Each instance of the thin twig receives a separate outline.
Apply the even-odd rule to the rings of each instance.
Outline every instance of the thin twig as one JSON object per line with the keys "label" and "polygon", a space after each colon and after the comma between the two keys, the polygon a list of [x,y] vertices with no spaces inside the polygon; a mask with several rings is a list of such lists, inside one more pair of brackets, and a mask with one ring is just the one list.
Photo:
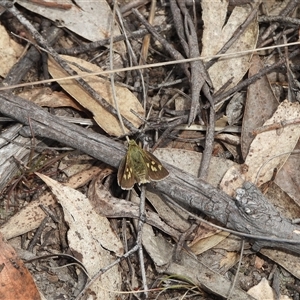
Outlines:
{"label": "thin twig", "polygon": [[145,220],[146,215],[145,214],[145,204],[146,196],[145,198],[146,191],[146,187],[144,184],[141,186],[140,205],[140,209],[139,213],[140,217],[138,223],[138,227],[137,232],[138,230],[137,237],[137,241],[136,241],[138,248],[139,246],[138,252],[141,270],[142,281],[143,283],[144,294],[147,299],[148,295],[148,289],[146,276],[144,259],[143,250],[142,240],[143,228]]}
{"label": "thin twig", "polygon": [[[122,116],[121,115],[119,108],[118,101],[116,93],[114,77],[115,72],[110,74],[111,84],[111,88],[114,104],[117,114],[118,119],[120,123],[123,133],[124,134],[126,134],[126,132]],[[114,69],[113,60],[113,31],[115,20],[116,10],[117,4],[115,0],[114,2],[112,16],[111,22],[110,27],[111,25],[111,36],[110,40],[109,57],[109,61],[110,69],[112,70]],[[126,135],[127,141],[129,141],[129,139]]]}

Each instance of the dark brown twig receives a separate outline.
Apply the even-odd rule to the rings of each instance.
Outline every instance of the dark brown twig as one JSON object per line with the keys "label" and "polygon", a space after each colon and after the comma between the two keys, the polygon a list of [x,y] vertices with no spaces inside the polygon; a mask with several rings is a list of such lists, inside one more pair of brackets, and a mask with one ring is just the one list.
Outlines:
{"label": "dark brown twig", "polygon": [[[78,54],[85,53],[96,50],[98,48],[107,45],[109,45],[110,41],[110,37],[102,40],[89,43],[85,45],[80,46],[67,49],[61,48],[57,48],[56,51],[61,54],[74,55],[74,56]],[[117,42],[122,41],[126,39],[126,37],[130,39],[133,38],[139,38],[143,37],[150,32],[146,29],[139,29],[139,30],[132,32],[127,32],[125,36],[125,34],[118,35],[113,37],[113,42]],[[159,32],[170,29],[171,26],[167,25],[167,26],[163,28],[162,26],[155,26],[154,28]]]}
{"label": "dark brown twig", "polygon": [[257,20],[260,22],[269,22],[267,23],[273,22],[277,22],[284,23],[286,25],[295,25],[299,26],[300,24],[300,20],[298,18],[294,18],[283,16],[262,16]]}
{"label": "dark brown twig", "polygon": [[[198,57],[200,56],[198,40],[195,28],[191,17],[183,1],[179,1],[171,0],[170,3],[174,21],[177,32],[183,47],[188,58]],[[200,109],[200,91],[203,89],[204,93],[208,100],[211,100],[208,84],[211,88],[212,83],[202,61],[198,60],[190,63],[191,68],[190,75],[191,97],[192,99],[190,113],[188,123],[189,127],[195,119]],[[203,88],[205,84],[207,89],[204,89]],[[210,103],[213,108],[213,102],[210,102]]]}
{"label": "dark brown twig", "polygon": [[[279,14],[280,15],[284,17],[288,16],[291,12],[292,12],[299,6],[300,2],[299,0],[290,0],[286,6]],[[258,44],[260,48],[262,43],[277,29],[280,24],[278,23],[273,23],[275,24],[271,24],[263,33],[259,39]]]}
{"label": "dark brown twig", "polygon": [[31,252],[33,251],[33,247],[36,246],[36,245],[42,234],[47,224],[52,219],[48,216],[46,216],[35,233],[33,238],[31,240],[28,246],[27,250]]}
{"label": "dark brown twig", "polygon": [[200,179],[206,180],[207,176],[213,149],[215,132],[215,114],[214,107],[210,107],[209,110],[209,123],[207,127],[206,137],[205,140],[205,145],[201,162],[200,167],[199,173],[198,175]]}
{"label": "dark brown twig", "polygon": [[[180,52],[179,52],[167,42],[167,40],[162,37],[154,28],[154,27],[149,24],[144,17],[140,14],[138,10],[134,9],[133,8],[132,12],[154,37],[156,39],[161,43],[171,56],[173,58],[177,60],[180,60],[184,59]],[[183,70],[188,78],[190,77],[190,73],[188,69],[188,65],[186,64],[184,64],[180,66],[182,66]]]}

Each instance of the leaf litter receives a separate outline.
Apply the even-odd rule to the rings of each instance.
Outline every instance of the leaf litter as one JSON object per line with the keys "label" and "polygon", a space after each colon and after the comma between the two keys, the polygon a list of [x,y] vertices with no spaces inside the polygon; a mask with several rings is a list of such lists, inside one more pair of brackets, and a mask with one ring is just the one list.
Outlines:
{"label": "leaf litter", "polygon": [[[263,77],[248,87],[247,96],[243,118],[241,147],[245,161],[234,162],[224,157],[212,158],[207,181],[234,196],[235,190],[246,180],[261,186],[271,180],[275,169],[279,174],[275,181],[297,202],[297,186],[286,184],[283,188],[283,181],[292,183],[294,176],[298,177],[297,161],[289,161],[299,139],[299,125],[296,121],[299,117],[299,106],[297,102],[281,101],[279,106],[267,77]],[[105,216],[100,216],[101,208],[95,213],[88,197],[76,190],[80,186],[75,184],[72,188],[64,186],[44,175],[40,175],[50,187],[56,199],[48,192],[43,201],[29,203],[7,222],[1,226],[1,232],[9,239],[36,229],[45,216],[39,205],[57,207],[58,202],[64,210],[64,221],[68,224],[68,242],[70,249],[79,256],[90,276],[95,275],[99,268],[113,262],[115,258],[110,252],[114,252],[115,257],[122,255],[124,247]],[[215,280],[209,289],[222,296],[226,290],[219,290],[224,275],[238,260],[239,244],[235,237],[216,230],[200,224],[189,245],[194,254],[199,255],[198,265],[190,266],[193,262],[184,254],[182,267],[170,260],[173,250],[163,237],[155,231],[162,223],[154,221],[155,225],[144,224],[143,243],[158,272],[173,273],[181,275],[190,273],[196,285],[206,282],[199,270],[203,269]],[[202,8],[205,27],[202,40],[203,46],[202,55],[214,55],[241,25],[250,12],[250,6],[238,6],[233,9],[228,18],[228,1],[213,1],[219,7],[212,10],[211,1],[203,1]],[[250,68],[249,75],[257,73],[263,67],[256,55],[248,54],[240,58],[222,59],[208,70],[216,91],[230,82],[226,89],[236,86]],[[148,217],[155,221],[154,213],[166,224],[166,232],[177,241],[180,232],[187,230],[189,226],[189,217],[187,213],[175,208],[149,192],[147,196],[155,212]],[[113,116],[103,116],[107,111],[89,106],[93,100],[80,90],[76,89],[76,83],[70,81],[60,85],[84,107],[91,111],[99,126],[108,134],[118,136],[122,133],[117,122],[113,125]],[[156,155],[162,160],[181,168],[197,176],[201,157],[198,152],[167,148],[156,151]],[[93,285],[91,291],[101,299],[113,299],[118,296],[114,292],[121,290],[121,274],[116,266]],[[228,52],[234,52],[256,48],[259,24],[255,18],[244,34]],[[297,259],[295,255],[285,256],[280,252],[262,249],[260,253],[272,259],[299,279]],[[125,109],[129,119],[131,107],[139,116],[144,116],[144,110],[133,93],[123,87],[118,96],[126,101],[121,105],[121,110]],[[86,3],[76,2],[77,6],[71,1],[64,4],[71,5],[70,11],[63,11],[65,20],[71,21]],[[253,137],[250,133],[258,127],[275,124],[283,124],[288,121],[292,123],[279,128],[262,132]],[[57,13],[57,9],[44,8],[37,4],[29,4],[32,11],[44,15],[51,19],[51,11]],[[71,59],[82,67],[99,72],[97,65],[88,63],[83,55],[84,59]],[[271,288],[265,285],[265,280],[261,280],[261,284],[257,286],[260,296],[265,289],[272,294]],[[104,36],[91,37],[82,33],[83,37],[92,40],[97,40],[106,36],[110,31],[101,26]],[[54,73],[54,65],[49,62],[52,77],[62,77],[65,73]],[[237,300],[248,296],[240,289],[235,296]],[[110,10],[103,10],[106,24],[109,22]],[[101,93],[110,86],[107,82],[97,89]],[[96,168],[88,177],[86,184],[100,170]],[[207,262],[216,273],[209,273],[203,262]],[[64,26],[77,33],[76,28],[65,22]],[[136,121],[135,126],[139,127],[142,123],[141,119],[132,116]],[[89,27],[91,22],[86,22],[86,32],[96,32]],[[276,2],[271,1],[274,8],[267,7],[275,15]],[[125,208],[125,203],[121,202],[120,211]],[[67,17],[66,12],[73,13],[73,17]],[[102,193],[102,197],[109,199],[109,195]],[[216,9],[221,17],[215,18]],[[222,155],[222,150],[218,147],[218,155]],[[280,180],[283,170],[287,174]],[[136,200],[137,195],[132,195],[132,201]],[[212,261],[210,250],[215,254]],[[86,173],[83,170],[77,178]],[[107,7],[107,3],[103,1],[103,5]],[[95,15],[89,10],[90,16]],[[201,143],[195,145],[202,147]],[[230,287],[226,282],[225,287]],[[253,115],[256,119],[254,124]]]}

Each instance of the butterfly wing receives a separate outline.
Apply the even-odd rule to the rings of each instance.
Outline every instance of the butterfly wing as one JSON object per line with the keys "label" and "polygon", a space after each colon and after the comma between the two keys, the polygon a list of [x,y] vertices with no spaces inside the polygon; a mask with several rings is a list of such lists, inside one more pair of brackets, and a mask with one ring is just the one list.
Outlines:
{"label": "butterfly wing", "polygon": [[133,175],[132,169],[130,169],[129,165],[127,160],[130,159],[128,155],[128,153],[121,161],[119,167],[117,177],[118,183],[120,187],[124,190],[128,190],[132,189],[136,181]]}
{"label": "butterfly wing", "polygon": [[144,149],[145,155],[144,159],[147,167],[148,175],[152,181],[158,181],[163,179],[167,177],[169,174],[168,170],[164,167],[160,161],[151,153],[145,150]]}
{"label": "butterfly wing", "polygon": [[158,181],[163,179],[169,175],[169,172],[153,154],[141,148],[137,145],[135,141],[130,140],[128,150],[126,155],[121,161],[118,171],[117,177],[119,186],[124,190],[128,190],[132,189],[135,183],[142,184],[147,183],[151,181]]}

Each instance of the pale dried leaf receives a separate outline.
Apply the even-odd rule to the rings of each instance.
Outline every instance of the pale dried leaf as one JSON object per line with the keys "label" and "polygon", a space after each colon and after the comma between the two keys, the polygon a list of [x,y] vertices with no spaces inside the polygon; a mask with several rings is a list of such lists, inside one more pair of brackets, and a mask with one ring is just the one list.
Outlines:
{"label": "pale dried leaf", "polygon": [[235,252],[226,252],[226,253],[222,258],[220,261],[220,268],[229,270],[228,269],[235,265],[239,258],[239,253]]}
{"label": "pale dried leaf", "polygon": [[[160,159],[183,170],[184,171],[189,173],[195,176],[198,176],[198,174],[202,157],[202,154],[194,151],[190,151],[186,150],[171,148],[173,149],[166,148],[161,149],[157,149],[154,154]],[[208,173],[207,181],[214,186],[217,187],[226,171],[232,166],[236,164],[230,160],[222,158],[216,157],[212,157],[211,160]],[[218,172],[214,171],[218,169]]]}
{"label": "pale dried leaf", "polygon": [[31,202],[13,216],[6,222],[0,227],[0,231],[1,231],[6,239],[10,239],[14,237],[18,236],[33,230],[39,227],[41,223],[46,216],[45,212],[40,208],[40,205],[56,207],[57,203],[53,197],[50,192],[46,192],[36,201]]}
{"label": "pale dried leaf", "polygon": [[249,289],[247,293],[252,296],[256,298],[258,300],[275,300],[275,296],[273,293],[273,291],[268,282],[266,278],[263,278],[260,283],[253,287]]}
{"label": "pale dried leaf", "polygon": [[[45,192],[37,199],[31,202],[19,211],[0,227],[0,230],[6,239],[10,239],[14,237],[18,236],[33,230],[39,227],[41,223],[46,216],[45,212],[40,208],[40,205],[56,207],[57,201],[53,197],[52,193]],[[77,188],[84,185],[88,182],[100,171],[100,167],[93,167],[88,170],[78,173],[69,179],[67,184],[73,188]]]}
{"label": "pale dried leaf", "polygon": [[[273,300],[277,299],[275,296],[274,292],[273,294],[273,289],[271,288],[267,279],[265,278],[263,278],[259,284],[249,289],[247,293],[252,296],[256,298],[254,299],[261,300]],[[280,295],[279,300],[291,300],[293,299],[285,295]]]}
{"label": "pale dried leaf", "polygon": [[[245,180],[254,183],[259,186],[264,183],[270,180],[275,169],[279,170],[286,161],[293,150],[300,136],[300,128],[299,124],[292,124],[282,128],[282,129],[266,131],[257,135],[250,146],[249,152],[244,165],[234,166],[229,169],[224,176],[220,185],[224,192],[231,196],[235,195],[235,190],[241,186]],[[284,121],[293,120],[300,117],[300,103],[292,103],[285,101],[279,105],[277,110],[272,117],[263,124],[268,125]]]}
{"label": "pale dried leaf", "polygon": [[19,96],[35,103],[38,105],[43,106],[51,107],[55,108],[60,107],[73,107],[74,109],[82,111],[83,109],[81,105],[80,105],[69,96],[63,92],[52,91],[49,87],[43,87],[41,88],[35,87],[35,89],[31,89],[22,91],[23,92],[18,93],[18,97]]}
{"label": "pale dried leaf", "polygon": [[153,230],[152,227],[147,224],[144,224],[142,233],[143,239],[142,238],[143,245],[150,256],[155,265],[159,267],[166,265],[170,260],[171,254],[164,246],[165,241],[163,237],[159,235],[156,235]]}
{"label": "pale dried leaf", "polygon": [[[248,16],[252,9],[252,7],[247,5],[241,6],[236,6],[233,10],[226,24],[227,12],[228,1],[216,0],[206,0],[201,2],[203,20],[204,24],[204,28],[202,40],[203,47],[201,56],[212,56],[216,54],[232,36],[234,33],[245,20]],[[227,89],[235,86],[245,74],[249,67],[249,61],[251,54],[245,55],[238,55],[232,58],[227,58],[221,59],[211,67],[208,71],[214,87],[216,91],[217,91],[230,80],[233,80],[227,87]],[[241,51],[253,49],[255,48],[258,35],[258,25],[257,20],[254,20],[240,37],[229,49],[226,53],[233,53]]]}
{"label": "pale dried leaf", "polygon": [[[264,193],[266,197],[277,209],[280,214],[281,215],[288,219],[295,220],[293,219],[298,219],[300,215],[300,207],[299,203],[295,202],[290,196],[275,183],[270,184],[266,182],[266,185],[267,191]],[[265,191],[264,186],[264,184],[261,188],[261,190]],[[276,179],[277,177],[279,175],[276,175]],[[289,180],[289,178],[286,179]]]}
{"label": "pale dried leaf", "polygon": [[[94,212],[93,208],[88,199],[81,193],[74,189],[64,185],[42,174],[35,173],[51,188],[52,193],[56,196],[58,201],[62,206],[64,210],[66,220],[70,227],[69,233],[73,235],[77,231],[84,235],[84,238],[90,238],[89,242],[92,243],[91,247],[92,249],[95,242],[103,246],[104,248],[114,252],[120,257],[123,253],[123,246],[116,234],[112,230],[108,219]],[[87,244],[83,243],[83,248],[87,247]]]}
{"label": "pale dried leaf", "polygon": [[23,49],[23,47],[10,38],[4,26],[0,25],[0,66],[1,64],[0,72],[0,76],[5,77],[11,68],[17,61],[22,53]]}
{"label": "pale dried leaf", "polygon": [[[176,207],[174,207],[168,203],[162,200],[160,195],[155,193],[153,193],[147,190],[146,193],[146,197],[155,209],[156,213],[157,212],[161,219],[173,228],[180,231],[180,232],[184,232],[187,231],[190,226],[190,224],[188,220],[189,215]],[[134,198],[134,195],[132,195],[131,200],[133,196]]]}
{"label": "pale dried leaf", "polygon": [[[84,107],[92,113],[97,124],[110,135],[119,136],[123,134],[123,130],[120,126],[119,120],[104,108],[94,99],[74,80],[70,79],[64,80],[58,82],[66,91]],[[130,111],[132,110],[140,116],[144,116],[144,110],[140,103],[133,93],[130,92],[127,88],[121,87],[116,85],[116,95],[120,112],[122,116],[129,120],[135,127],[139,127],[143,122]],[[111,85],[109,81],[97,76],[90,76],[85,78],[85,81],[105,99],[110,104],[115,107],[113,100],[111,89]],[[93,72],[98,72],[102,71],[100,67],[78,58],[67,56],[60,56],[64,59],[70,62],[73,62],[85,69],[87,69]],[[48,61],[50,74],[55,78],[61,78],[67,76],[66,72],[50,58]],[[79,74],[85,73],[78,68],[70,64],[70,67]],[[127,134],[130,131],[126,129]]]}
{"label": "pale dried leaf", "polygon": [[[230,235],[230,236],[221,242],[221,243],[214,247],[215,250],[218,249],[224,250],[223,251],[240,253],[241,247],[241,239],[233,234]],[[249,245],[246,241],[244,249],[249,249],[251,248],[250,243]]]}
{"label": "pale dried leaf", "polygon": [[223,177],[219,187],[228,195],[232,197],[236,194],[235,193],[236,189],[242,187],[243,184],[246,179],[245,176],[241,170],[241,166],[234,165],[228,169],[226,173]]}
{"label": "pale dried leaf", "polygon": [[[220,243],[213,247],[210,251],[204,252],[199,256],[200,261],[205,264],[209,266],[212,270],[223,275],[236,264],[238,260],[240,255],[239,255],[241,247],[241,241],[232,234],[227,237],[227,238],[222,240]],[[251,247],[245,243],[245,249],[249,249]]]}
{"label": "pale dried leaf", "polygon": [[[101,216],[94,211],[92,206],[89,201],[84,195],[77,191],[61,184],[42,174],[37,174],[50,188],[63,208],[65,220],[69,226],[68,239],[70,248],[77,258],[80,259],[87,270],[89,275],[94,276],[103,267],[112,263],[115,258],[111,255],[110,251],[114,252],[119,256],[123,254],[123,246],[117,235],[112,230],[110,224],[106,217]],[[97,280],[90,288],[92,293],[94,293],[99,297],[96,299],[117,299],[117,294],[111,292],[121,289],[121,277],[117,266],[110,269]]]}
{"label": "pale dried leaf", "polygon": [[[261,133],[256,136],[251,145],[245,163],[248,167],[248,171],[246,174],[246,180],[255,183],[259,186],[264,183],[270,180],[273,174],[275,168],[280,169],[287,159],[297,143],[300,135],[300,128],[299,124],[292,124],[282,128],[282,129],[267,131]],[[285,121],[292,120],[300,117],[300,103],[292,103],[285,100],[279,105],[277,110],[272,117],[263,124],[268,125]]]}
{"label": "pale dried leaf", "polygon": [[217,245],[222,241],[228,237],[230,233],[228,232],[222,231],[217,233],[216,233],[211,236],[206,238],[200,239],[196,242],[189,246],[195,255],[198,255],[212,248]]}
{"label": "pale dried leaf", "polygon": [[[57,1],[60,4],[64,5],[67,9],[60,9],[54,6],[50,7],[42,4],[42,2],[35,3],[32,1],[22,0],[18,0],[17,3],[29,10],[51,20],[61,27],[65,27],[90,41],[97,41],[108,37],[111,32],[111,24],[112,12],[106,0],[100,0],[96,1],[90,0],[76,0],[76,2],[71,0]],[[118,35],[121,33],[116,25],[113,30],[113,35]],[[43,2],[53,2],[55,1],[44,0]]]}
{"label": "pale dried leaf", "polygon": [[[277,174],[275,179],[275,183],[293,199],[297,204],[300,208],[300,201],[299,197],[300,191],[300,166],[299,153],[295,153],[290,156],[282,168]],[[300,150],[300,141],[298,141],[297,145],[294,149],[299,152]],[[290,208],[290,205],[287,207]]]}
{"label": "pale dried leaf", "polygon": [[265,256],[272,260],[277,264],[281,266],[294,276],[299,279],[300,279],[300,267],[299,256],[295,254],[295,255],[285,252],[287,251],[282,251],[275,249],[261,249],[260,252],[261,253]]}
{"label": "pale dried leaf", "polygon": [[[139,201],[140,199],[137,195],[134,190],[131,193],[131,199],[135,198],[138,201],[130,201],[118,198],[113,197],[107,189],[99,182],[99,178],[95,184],[95,180],[89,185],[89,189],[88,193],[90,201],[93,206],[95,211],[100,214],[109,218],[123,218],[138,219],[140,216]],[[167,225],[159,216],[157,213],[150,211],[146,211],[145,214],[146,219],[146,223],[159,229],[175,239],[179,239],[179,237],[183,231],[183,230],[180,231],[176,230],[176,227]]]}
{"label": "pale dried leaf", "polygon": [[257,256],[255,258],[255,264],[254,262],[255,268],[260,269],[262,268],[265,262],[263,259]]}
{"label": "pale dried leaf", "polygon": [[206,223],[202,222],[200,222],[196,232],[195,231],[195,236],[193,240],[189,243],[189,247],[190,247],[196,243],[201,240],[209,237],[213,235],[214,234],[221,232],[221,230],[214,227]]}
{"label": "pale dried leaf", "polygon": [[[176,262],[172,259],[174,250],[173,246],[160,235],[155,234],[150,226],[145,226],[143,229],[143,245],[155,264],[158,272],[161,272],[171,274],[176,274],[184,278],[188,278],[189,281],[195,282],[195,285],[205,286],[208,289],[214,293],[224,298],[228,296],[228,292],[231,283],[223,276],[218,273],[214,272],[204,264],[194,258],[189,254],[184,251],[182,253],[182,258],[180,263]],[[235,288],[233,292],[232,299],[247,300],[254,299],[239,288]]]}
{"label": "pale dried leaf", "polygon": [[[90,179],[90,173],[85,171],[90,169],[94,163],[95,161],[93,158],[88,155],[83,153],[79,153],[75,152],[76,153],[71,153],[65,156],[64,158],[60,163],[58,169],[64,173],[65,174],[66,174],[69,179],[69,180],[75,175],[81,172],[82,176],[86,177]],[[100,168],[97,169],[100,171]],[[70,186],[69,184],[66,185]]]}

